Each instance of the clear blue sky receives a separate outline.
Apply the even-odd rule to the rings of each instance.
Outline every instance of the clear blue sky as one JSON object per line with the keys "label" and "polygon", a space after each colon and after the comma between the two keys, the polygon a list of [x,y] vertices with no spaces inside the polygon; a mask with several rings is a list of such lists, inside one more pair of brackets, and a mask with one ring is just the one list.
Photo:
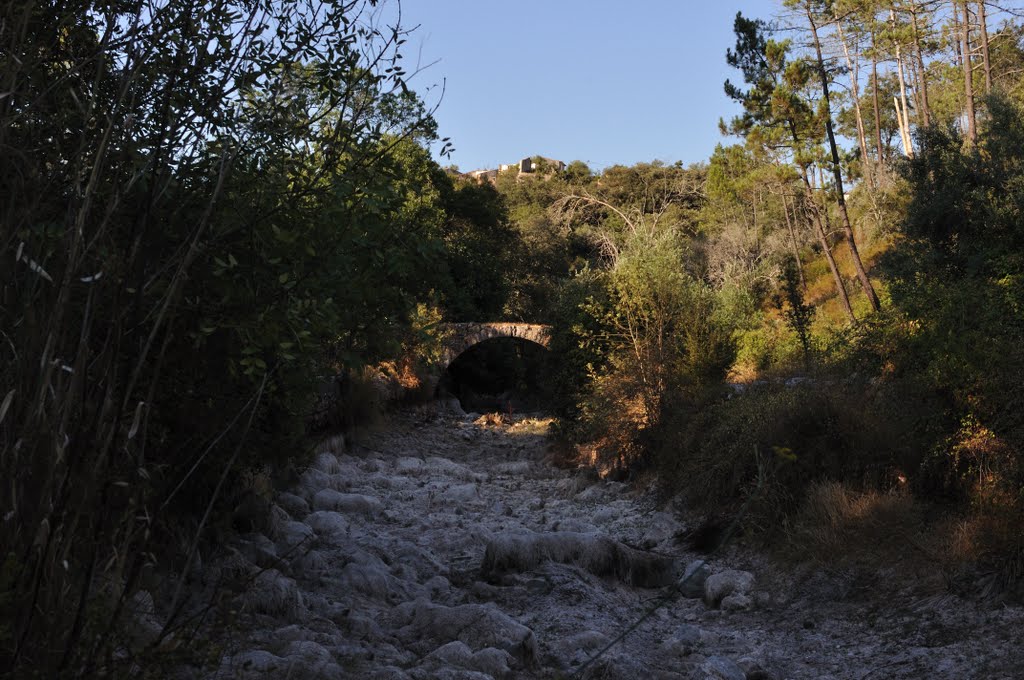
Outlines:
{"label": "clear blue sky", "polygon": [[725,64],[725,50],[733,44],[732,23],[737,10],[747,16],[769,18],[782,3],[773,0],[402,0],[403,22],[406,26],[420,25],[403,50],[408,67],[440,60],[413,80],[411,85],[432,102],[440,89],[426,89],[445,80],[447,89],[436,116],[442,136],[451,137],[457,149],[450,159],[464,171],[490,167],[538,154],[562,160],[584,160],[596,170],[616,163],[629,164],[657,159],[688,164],[706,159],[720,140],[717,119],[734,115],[738,108],[723,95],[724,78],[739,76]]}

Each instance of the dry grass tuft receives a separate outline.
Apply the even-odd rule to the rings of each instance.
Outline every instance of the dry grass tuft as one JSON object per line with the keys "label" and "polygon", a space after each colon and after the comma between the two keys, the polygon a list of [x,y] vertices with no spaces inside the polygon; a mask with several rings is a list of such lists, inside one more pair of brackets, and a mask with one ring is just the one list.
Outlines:
{"label": "dry grass tuft", "polygon": [[982,511],[976,511],[959,525],[954,544],[955,554],[960,561],[977,565],[985,575],[982,596],[1008,595],[1018,598],[1024,598],[1024,531],[1021,527],[1021,513],[1013,511],[1009,505],[996,508],[990,507]]}
{"label": "dry grass tuft", "polygon": [[932,583],[970,596],[1024,598],[1024,539],[1018,513],[975,508],[966,515],[948,515],[929,521],[926,517],[936,509],[903,492],[854,491],[845,485],[833,482],[820,482],[810,485],[805,500],[790,525],[784,552],[786,557],[800,561],[808,559],[828,565],[839,564],[873,570],[900,566],[903,573],[914,572],[919,584],[925,584],[930,574]]}
{"label": "dry grass tuft", "polygon": [[513,421],[509,428],[509,432],[516,435],[524,435],[543,436],[549,434],[554,421],[553,417],[512,416]]}
{"label": "dry grass tuft", "polygon": [[506,424],[506,418],[503,414],[496,412],[483,414],[473,422],[474,424],[481,427],[500,427]]}
{"label": "dry grass tuft", "polygon": [[794,519],[788,533],[788,548],[795,553],[823,562],[850,561],[871,563],[889,561],[895,556],[906,555],[921,544],[919,538],[925,526],[923,508],[909,494],[901,492],[855,491],[842,484],[834,482],[815,482],[808,488],[805,499]]}

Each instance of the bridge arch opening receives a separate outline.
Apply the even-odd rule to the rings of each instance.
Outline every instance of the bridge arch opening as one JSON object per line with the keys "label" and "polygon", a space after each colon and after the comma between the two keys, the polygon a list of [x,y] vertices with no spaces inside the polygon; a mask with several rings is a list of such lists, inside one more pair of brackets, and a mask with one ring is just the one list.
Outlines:
{"label": "bridge arch opening", "polygon": [[544,345],[521,337],[502,336],[484,339],[469,346],[450,361],[439,385],[440,391],[458,399],[463,409],[468,412],[535,412],[549,410],[551,402],[550,382],[548,378],[552,369],[550,353]]}

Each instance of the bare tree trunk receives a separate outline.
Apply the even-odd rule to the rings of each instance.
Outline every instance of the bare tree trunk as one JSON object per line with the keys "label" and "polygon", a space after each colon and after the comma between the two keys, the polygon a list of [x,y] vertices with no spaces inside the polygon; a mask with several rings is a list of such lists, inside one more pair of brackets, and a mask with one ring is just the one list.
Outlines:
{"label": "bare tree trunk", "polygon": [[987,28],[986,8],[984,0],[978,0],[978,21],[980,32],[980,40],[982,49],[983,65],[985,77],[985,81],[986,93],[990,93],[992,89],[991,67],[990,63],[989,42]]}
{"label": "bare tree trunk", "polygon": [[900,135],[905,155],[912,158],[913,153],[906,121],[906,114],[902,108],[898,98],[894,95],[893,100]]}
{"label": "bare tree trunk", "polygon": [[[896,65],[900,90],[900,102],[897,106],[897,118],[900,125],[900,131],[905,153],[908,157],[912,157],[913,153],[912,142],[909,127],[909,115],[901,45],[897,42],[895,43]],[[895,12],[890,9],[890,21],[892,26],[895,27]]]}
{"label": "bare tree trunk", "polygon": [[960,21],[958,6],[959,0],[952,0],[953,8],[952,19],[953,21],[955,41],[951,35],[951,42],[953,45],[954,58],[958,67],[963,68],[963,62],[962,38],[963,30]]}
{"label": "bare tree trunk", "polygon": [[807,288],[802,263],[800,256],[798,243],[793,222],[790,217],[789,206],[786,193],[783,189],[781,195],[787,227],[790,237],[794,260],[796,265],[799,277],[801,288],[805,293]]}
{"label": "bare tree trunk", "polygon": [[874,178],[868,153],[866,138],[861,107],[859,88],[859,58],[856,62],[851,58],[847,43],[840,23],[837,16],[836,21],[838,36],[842,45],[847,65],[850,70],[850,80],[859,145],[865,174],[869,187],[875,189]]}
{"label": "bare tree trunk", "polygon": [[909,61],[906,71],[907,82],[911,98],[915,104],[916,123],[919,127],[923,125],[922,115],[921,113],[922,109],[919,82],[919,75],[917,71],[917,65],[915,56],[911,55]]}
{"label": "bare tree trunk", "polygon": [[829,203],[827,194],[825,174],[823,167],[819,165],[817,168],[818,173],[817,182],[818,182],[817,189],[820,196],[822,216],[825,230],[828,235],[832,235],[834,232],[828,207]]}
{"label": "bare tree trunk", "polygon": [[875,129],[877,160],[880,168],[883,161],[880,109],[878,91],[877,53],[875,49],[875,35],[873,30],[871,34],[872,44],[872,80],[873,102]]}
{"label": "bare tree trunk", "polygon": [[921,45],[921,34],[919,28],[916,3],[911,3],[911,15],[915,49],[915,53],[919,78],[919,89],[921,97],[921,119],[924,126],[930,126],[930,115],[927,84],[927,73],[923,58],[923,53]]}
{"label": "bare tree trunk", "polygon": [[977,135],[973,83],[972,64],[970,42],[970,20],[967,0],[963,0],[961,5],[963,12],[963,23],[961,33],[964,80],[965,78],[965,99],[968,128],[968,140],[973,145],[976,141]]}
{"label": "bare tree trunk", "polygon": [[824,63],[817,27],[809,6],[806,6],[806,13],[811,29],[816,51],[817,64],[822,86],[825,122],[826,131],[830,148],[832,169],[835,182],[836,197],[844,234],[850,249],[851,258],[864,291],[873,310],[878,311],[880,307],[880,302],[861,261],[845,200],[840,160],[832,122],[828,78]]}
{"label": "bare tree trunk", "polygon": [[814,196],[812,187],[807,172],[804,167],[801,176],[804,184],[805,194],[805,202],[804,209],[808,222],[816,234],[833,277],[837,293],[846,314],[851,323],[856,323],[857,319],[854,314],[845,285],[831,249],[826,231],[822,223],[821,215]]}

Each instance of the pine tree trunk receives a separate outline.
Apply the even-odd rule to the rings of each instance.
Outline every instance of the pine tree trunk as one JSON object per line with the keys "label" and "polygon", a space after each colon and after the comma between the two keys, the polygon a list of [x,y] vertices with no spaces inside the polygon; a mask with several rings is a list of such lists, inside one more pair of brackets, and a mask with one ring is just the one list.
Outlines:
{"label": "pine tree trunk", "polygon": [[970,45],[970,21],[967,0],[963,0],[961,5],[963,12],[963,23],[961,33],[964,77],[965,83],[965,99],[968,128],[968,139],[971,144],[976,142],[977,134],[973,85],[972,63]]}
{"label": "pine tree trunk", "polygon": [[807,288],[802,263],[800,256],[798,242],[796,238],[795,229],[790,216],[788,200],[784,190],[781,195],[783,203],[784,213],[793,251],[793,256],[797,269],[802,290],[806,293]]}
{"label": "pine tree trunk", "polygon": [[986,93],[991,93],[992,87],[991,71],[986,12],[985,4],[984,0],[978,0],[978,20],[980,32],[980,38],[982,49],[983,65],[985,77],[985,81]]}
{"label": "pine tree trunk", "polygon": [[915,105],[916,121],[918,127],[924,127],[925,123],[924,119],[921,86],[921,75],[919,71],[916,56],[911,54],[906,74],[911,95]]}
{"label": "pine tree trunk", "polygon": [[952,18],[956,39],[951,41],[954,46],[953,50],[957,68],[963,68],[963,45],[962,36],[963,32],[960,20],[958,5],[960,0],[952,0],[953,8]]}
{"label": "pine tree trunk", "polygon": [[813,190],[807,175],[807,169],[803,168],[802,176],[805,192],[805,215],[810,226],[814,229],[834,280],[836,290],[848,319],[853,323],[857,322],[840,272],[831,249],[826,231],[822,223],[821,216],[813,194]]}
{"label": "pine tree trunk", "polygon": [[880,168],[883,162],[880,109],[878,91],[877,53],[875,50],[875,35],[873,30],[871,34],[872,44],[872,80],[873,102],[875,129],[877,160]]}
{"label": "pine tree trunk", "polygon": [[806,14],[810,25],[816,51],[817,63],[822,88],[826,131],[830,148],[832,169],[835,182],[836,196],[844,234],[849,247],[852,260],[859,280],[873,310],[878,311],[880,307],[880,302],[861,260],[854,235],[845,200],[840,160],[832,122],[828,77],[825,67],[817,28],[808,6]]}
{"label": "pine tree trunk", "polygon": [[[909,114],[901,45],[897,42],[895,45],[896,65],[900,90],[900,102],[897,106],[898,118],[900,125],[901,138],[904,146],[904,152],[909,157],[913,157],[913,152],[912,141],[909,128]],[[895,27],[895,13],[892,9],[890,12],[890,23]],[[819,49],[819,60],[820,58],[820,47]]]}
{"label": "pine tree trunk", "polygon": [[921,36],[919,28],[916,8],[916,4],[912,6],[911,14],[914,39],[916,60],[919,74],[919,87],[921,95],[921,101],[922,121],[925,127],[930,125],[930,109],[928,97],[927,78],[927,73],[924,62],[921,44]]}
{"label": "pine tree trunk", "polygon": [[866,179],[870,188],[875,189],[874,178],[868,153],[859,92],[859,60],[856,64],[850,55],[841,24],[836,18],[838,34],[842,46],[847,64],[850,71],[850,80],[859,145]]}

